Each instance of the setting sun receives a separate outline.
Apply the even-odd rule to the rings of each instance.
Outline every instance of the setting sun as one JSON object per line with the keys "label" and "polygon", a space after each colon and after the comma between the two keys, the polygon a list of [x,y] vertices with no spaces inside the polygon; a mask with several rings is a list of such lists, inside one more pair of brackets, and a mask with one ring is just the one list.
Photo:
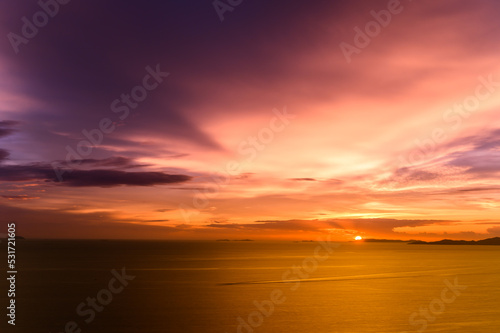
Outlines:
{"label": "setting sun", "polygon": [[356,236],[355,239],[357,241],[362,240],[362,237],[360,236]]}

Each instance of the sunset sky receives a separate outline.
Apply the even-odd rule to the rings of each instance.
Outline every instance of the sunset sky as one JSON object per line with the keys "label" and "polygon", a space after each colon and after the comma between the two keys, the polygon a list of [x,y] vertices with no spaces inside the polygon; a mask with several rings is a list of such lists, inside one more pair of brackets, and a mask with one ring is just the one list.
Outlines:
{"label": "sunset sky", "polygon": [[[33,23],[33,15],[42,9],[36,1],[5,0],[1,5],[3,43],[0,56],[0,209],[2,222],[17,221],[19,235],[32,238],[260,239],[308,240],[332,232],[339,241],[355,237],[435,240],[444,238],[477,239],[500,236],[500,39],[499,2],[494,0],[386,1],[244,1],[219,16],[212,1],[72,1],[63,5],[32,38],[22,38],[23,16]],[[379,13],[391,7],[390,21],[369,33],[373,36],[355,37]],[[93,133],[96,144],[90,148],[82,141],[89,140],[84,133]],[[348,43],[356,52],[345,52]]]}

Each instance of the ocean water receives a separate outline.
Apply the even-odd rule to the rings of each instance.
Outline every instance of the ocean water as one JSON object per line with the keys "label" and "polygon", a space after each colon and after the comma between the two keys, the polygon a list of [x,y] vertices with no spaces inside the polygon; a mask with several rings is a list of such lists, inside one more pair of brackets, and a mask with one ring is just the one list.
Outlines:
{"label": "ocean water", "polygon": [[[311,242],[233,242],[87,241],[48,241],[26,240],[17,242],[16,326],[6,325],[7,317],[3,314],[2,332],[179,332],[312,332],[473,332],[500,332],[500,246],[448,246],[381,243],[341,243],[335,244]],[[7,285],[4,279],[0,296],[4,310],[7,305]],[[98,311],[86,302],[96,296],[106,305],[97,303]],[[114,276],[122,274],[122,267],[129,280],[122,283]],[[2,253],[6,254],[5,245],[1,243]]]}

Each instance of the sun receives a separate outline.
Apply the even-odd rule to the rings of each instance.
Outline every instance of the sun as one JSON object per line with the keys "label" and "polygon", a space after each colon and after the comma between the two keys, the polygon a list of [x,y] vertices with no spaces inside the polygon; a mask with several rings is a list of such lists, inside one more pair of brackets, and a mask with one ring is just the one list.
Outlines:
{"label": "sun", "polygon": [[364,239],[360,236],[356,236],[354,239],[357,241]]}

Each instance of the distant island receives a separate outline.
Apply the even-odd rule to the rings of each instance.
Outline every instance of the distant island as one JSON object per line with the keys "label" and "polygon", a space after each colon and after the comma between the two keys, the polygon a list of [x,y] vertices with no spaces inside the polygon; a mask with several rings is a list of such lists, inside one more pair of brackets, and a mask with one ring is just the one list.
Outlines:
{"label": "distant island", "polygon": [[366,242],[370,242],[391,243],[403,243],[414,242],[414,240],[407,240],[409,241],[402,240],[398,240],[380,239],[363,239],[362,241]]}
{"label": "distant island", "polygon": [[427,244],[432,245],[500,245],[500,237],[493,237],[495,238],[490,238],[482,240],[476,241],[455,240],[445,239],[438,241],[431,242],[419,241],[413,241],[408,244],[413,245]]}

